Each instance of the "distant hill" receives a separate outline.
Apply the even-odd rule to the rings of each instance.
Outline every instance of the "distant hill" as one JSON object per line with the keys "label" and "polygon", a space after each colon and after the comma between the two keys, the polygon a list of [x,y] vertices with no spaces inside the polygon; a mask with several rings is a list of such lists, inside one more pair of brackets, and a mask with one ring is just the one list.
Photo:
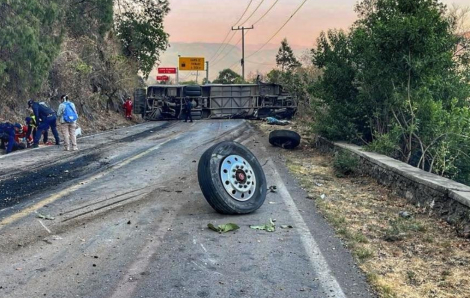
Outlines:
{"label": "distant hill", "polygon": [[[160,67],[173,67],[177,66],[178,60],[178,55],[185,56],[205,57],[207,60],[214,56],[221,45],[217,43],[172,43],[165,53],[162,53]],[[268,44],[267,49],[262,50],[253,56],[246,59],[246,76],[248,77],[250,73],[266,73],[276,67],[275,58],[278,50],[278,46]],[[210,80],[215,79],[220,71],[235,64],[240,65],[241,55],[241,48],[230,45],[228,45],[223,52],[216,57],[214,61],[210,61]],[[180,72],[180,81],[196,80],[196,72]],[[153,85],[156,81],[157,71],[156,66],[149,78],[148,83]],[[246,47],[246,57],[256,50],[259,46],[254,45]],[[294,47],[295,54],[300,57],[306,49],[298,47]],[[205,77],[205,73],[199,73],[199,83]],[[235,67],[231,68],[241,74],[241,66]],[[224,55],[225,59],[221,59]]]}

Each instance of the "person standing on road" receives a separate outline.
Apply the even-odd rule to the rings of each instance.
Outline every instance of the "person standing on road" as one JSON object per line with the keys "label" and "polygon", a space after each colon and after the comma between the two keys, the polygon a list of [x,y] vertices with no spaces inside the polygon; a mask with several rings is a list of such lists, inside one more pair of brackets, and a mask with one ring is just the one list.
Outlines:
{"label": "person standing on road", "polygon": [[184,103],[185,117],[185,121],[183,122],[187,122],[189,118],[190,122],[194,122],[193,121],[191,113],[192,109],[192,104],[191,100],[190,100],[186,98]]}
{"label": "person standing on road", "polygon": [[56,146],[60,144],[60,140],[59,135],[57,129],[57,122],[56,124],[57,117],[55,111],[53,110],[44,103],[39,103],[35,101],[31,99],[28,102],[28,106],[32,109],[35,116],[36,121],[40,121],[37,131],[34,137],[34,143],[32,148],[39,148],[39,140],[44,132],[51,128],[53,134],[56,142]]}
{"label": "person standing on road", "polygon": [[133,104],[131,99],[129,96],[123,105],[123,107],[125,111],[125,115],[126,119],[132,120],[132,112]]}
{"label": "person standing on road", "polygon": [[78,149],[76,135],[76,129],[77,125],[76,122],[78,119],[78,114],[74,103],[70,102],[67,95],[62,95],[61,99],[62,103],[59,105],[58,112],[58,116],[59,118],[61,131],[64,137],[64,150],[69,152],[70,148],[70,142],[72,145],[72,150],[77,151]]}

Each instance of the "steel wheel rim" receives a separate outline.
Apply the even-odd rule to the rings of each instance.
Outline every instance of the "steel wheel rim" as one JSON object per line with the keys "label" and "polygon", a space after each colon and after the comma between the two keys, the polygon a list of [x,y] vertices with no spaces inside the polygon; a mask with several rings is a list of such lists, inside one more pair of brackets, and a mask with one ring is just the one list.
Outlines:
{"label": "steel wheel rim", "polygon": [[251,164],[242,157],[238,155],[230,155],[223,160],[220,171],[220,175],[222,183],[226,192],[234,199],[242,202],[247,201],[253,197],[256,187],[256,177]]}

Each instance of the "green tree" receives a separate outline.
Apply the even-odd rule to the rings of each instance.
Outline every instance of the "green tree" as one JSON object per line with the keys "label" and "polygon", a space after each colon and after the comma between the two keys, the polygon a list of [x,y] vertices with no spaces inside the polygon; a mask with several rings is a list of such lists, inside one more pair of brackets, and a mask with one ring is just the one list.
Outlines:
{"label": "green tree", "polygon": [[117,35],[121,42],[124,54],[137,62],[140,70],[143,74],[146,79],[159,59],[161,52],[167,49],[169,35],[164,31],[163,20],[170,10],[168,0],[123,0],[118,2],[118,14],[116,17],[116,25]]}
{"label": "green tree", "polygon": [[281,43],[281,45],[276,56],[276,62],[283,72],[286,70],[291,70],[297,67],[301,66],[301,64],[297,59],[294,54],[292,49],[288,43],[287,39],[283,39]]}
{"label": "green tree", "polygon": [[468,59],[468,49],[463,46],[466,41],[455,33],[455,19],[448,16],[446,7],[437,0],[366,0],[359,3],[356,8],[359,18],[348,34],[333,30],[321,35],[313,52],[313,63],[324,71],[321,78],[312,88],[313,94],[324,102],[317,127],[320,132],[329,137],[369,143],[371,149],[385,153],[426,170],[450,177],[455,177],[462,174],[463,168],[457,166],[470,162],[470,138],[469,113],[470,81]]}
{"label": "green tree", "polygon": [[220,70],[218,77],[212,82],[215,84],[237,84],[244,83],[242,77],[237,73],[230,69],[225,69],[221,71]]}
{"label": "green tree", "polygon": [[68,30],[72,36],[93,35],[97,32],[102,36],[112,28],[114,10],[113,12],[114,0],[83,0],[79,1],[71,1],[66,13],[66,22]]}
{"label": "green tree", "polygon": [[63,34],[63,28],[58,24],[62,20],[63,12],[62,1],[54,0],[47,1],[31,0],[26,1],[16,0],[0,1],[0,88],[4,88],[20,94],[38,90],[41,86],[52,64],[53,60],[59,52]]}

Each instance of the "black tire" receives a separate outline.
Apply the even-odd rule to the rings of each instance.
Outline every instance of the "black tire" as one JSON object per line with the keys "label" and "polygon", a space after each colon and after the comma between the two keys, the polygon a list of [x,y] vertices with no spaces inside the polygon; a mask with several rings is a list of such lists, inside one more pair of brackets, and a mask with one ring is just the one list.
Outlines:
{"label": "black tire", "polygon": [[186,96],[184,97],[197,98],[201,96],[201,92],[195,91],[186,91],[184,95]]}
{"label": "black tire", "polygon": [[[198,176],[199,184],[204,195],[209,204],[218,212],[224,214],[246,214],[254,212],[262,206],[265,200],[267,192],[267,187],[266,178],[262,167],[255,156],[245,147],[237,142],[227,141],[215,145],[208,149],[202,156],[198,165]],[[223,162],[227,160],[227,157],[235,155],[243,158],[249,165],[256,182],[252,184],[253,189],[253,193],[250,193],[251,197],[244,201],[237,200],[229,194],[224,185],[221,178]],[[250,178],[248,171],[246,177]]]}
{"label": "black tire", "polygon": [[196,85],[188,85],[183,88],[183,92],[185,97],[200,97],[202,94],[202,90],[200,86]]}
{"label": "black tire", "polygon": [[202,111],[200,110],[192,110],[191,113],[192,119],[195,120],[201,120],[202,118]]}
{"label": "black tire", "polygon": [[283,130],[276,130],[272,132],[271,132],[269,136],[269,141],[271,145],[281,147],[285,149],[293,149],[297,147],[300,143],[301,138],[300,135],[293,131]]}

